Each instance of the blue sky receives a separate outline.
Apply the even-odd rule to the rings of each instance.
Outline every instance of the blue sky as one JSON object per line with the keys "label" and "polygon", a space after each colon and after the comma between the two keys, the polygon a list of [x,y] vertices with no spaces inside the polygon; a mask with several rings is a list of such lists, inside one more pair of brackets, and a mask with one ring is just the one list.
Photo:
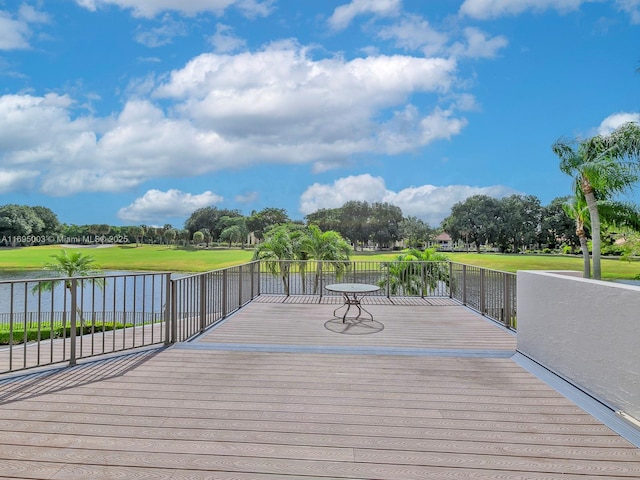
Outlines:
{"label": "blue sky", "polygon": [[285,208],[294,220],[321,208],[339,207],[348,200],[387,201],[435,226],[448,214],[452,205],[475,193],[499,197],[513,193],[538,195],[543,204],[570,192],[570,179],[560,172],[550,146],[559,138],[579,138],[608,132],[624,121],[640,121],[640,0],[24,0],[0,0],[0,204],[48,205],[63,223],[129,225],[134,224],[182,226],[192,211],[207,206],[240,210],[245,214],[267,207]]}

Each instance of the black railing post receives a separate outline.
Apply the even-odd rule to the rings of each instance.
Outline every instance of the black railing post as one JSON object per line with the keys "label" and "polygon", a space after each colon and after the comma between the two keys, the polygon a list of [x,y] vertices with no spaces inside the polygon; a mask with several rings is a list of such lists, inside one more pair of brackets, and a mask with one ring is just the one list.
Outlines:
{"label": "black railing post", "polygon": [[254,279],[255,269],[255,262],[250,263],[250,299],[252,300],[255,298],[254,293],[254,285],[255,277]]}
{"label": "black railing post", "polygon": [[222,273],[222,279],[223,283],[222,288],[222,318],[226,318],[228,310],[227,309],[227,269],[224,269]]}
{"label": "black railing post", "polygon": [[171,320],[170,324],[171,330],[170,334],[169,343],[174,343],[177,341],[178,331],[178,305],[177,298],[178,298],[176,282],[171,282],[171,289],[170,293],[171,299],[170,303],[171,315]]}
{"label": "black railing post", "polygon": [[171,338],[172,324],[176,322],[173,310],[173,292],[174,286],[169,273],[165,273],[165,306],[164,311],[165,333],[165,339],[164,344],[168,346],[171,342]]}
{"label": "black railing post", "polygon": [[480,308],[480,312],[484,315],[486,312],[486,300],[485,269],[480,267],[480,302],[479,304]]}
{"label": "black railing post", "polygon": [[467,305],[467,265],[463,263],[462,268],[462,301],[463,305]]}
{"label": "black railing post", "polygon": [[503,322],[505,326],[509,328],[511,326],[510,315],[511,310],[510,305],[510,297],[509,278],[509,274],[503,272],[503,303],[504,315]]}
{"label": "black railing post", "polygon": [[207,281],[206,274],[200,274],[199,297],[199,306],[200,330],[201,334],[206,328],[206,296]]}
{"label": "black railing post", "polygon": [[242,274],[243,270],[242,265],[239,265],[238,268],[238,308],[242,307],[243,301],[243,283]]}
{"label": "black railing post", "polygon": [[262,290],[261,289],[262,269],[262,261],[257,261],[255,265],[257,266],[257,275],[256,286],[257,288],[256,297],[260,295],[261,295]]}
{"label": "black railing post", "polygon": [[391,291],[390,282],[390,278],[391,262],[387,262],[386,265],[386,293],[387,298],[390,299]]}
{"label": "black railing post", "polygon": [[323,297],[323,269],[324,261],[321,261],[317,263],[319,271],[318,272],[319,281],[318,279],[319,296],[320,296],[319,302],[321,302]]}
{"label": "black railing post", "polygon": [[73,366],[77,364],[76,353],[76,346],[77,334],[76,330],[77,320],[77,279],[73,278],[71,281],[71,303],[70,307],[71,311],[70,322],[70,355],[69,366]]}

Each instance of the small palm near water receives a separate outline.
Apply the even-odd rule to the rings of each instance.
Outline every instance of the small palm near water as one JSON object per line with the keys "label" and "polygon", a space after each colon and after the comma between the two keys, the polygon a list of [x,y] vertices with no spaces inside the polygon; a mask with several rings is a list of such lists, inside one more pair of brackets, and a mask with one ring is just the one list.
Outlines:
{"label": "small palm near water", "polygon": [[[33,288],[34,292],[53,291],[54,287],[64,281],[65,291],[71,294],[74,285],[69,277],[87,277],[101,275],[103,272],[96,264],[94,257],[80,252],[68,252],[64,249],[59,253],[50,256],[55,260],[45,264],[44,268],[57,274],[61,277],[65,277],[65,280],[48,280],[40,282]],[[102,289],[104,285],[104,279],[97,278],[93,280],[96,286]],[[81,322],[81,326],[85,326],[85,321],[82,314],[82,310],[78,305],[77,312]]]}

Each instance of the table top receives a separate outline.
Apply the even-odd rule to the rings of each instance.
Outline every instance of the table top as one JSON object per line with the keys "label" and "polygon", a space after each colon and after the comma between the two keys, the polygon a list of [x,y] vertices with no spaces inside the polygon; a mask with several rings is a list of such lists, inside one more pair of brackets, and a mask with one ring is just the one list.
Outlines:
{"label": "table top", "polygon": [[376,285],[357,283],[341,283],[337,284],[331,284],[324,287],[330,291],[342,293],[369,293],[377,291],[381,288]]}

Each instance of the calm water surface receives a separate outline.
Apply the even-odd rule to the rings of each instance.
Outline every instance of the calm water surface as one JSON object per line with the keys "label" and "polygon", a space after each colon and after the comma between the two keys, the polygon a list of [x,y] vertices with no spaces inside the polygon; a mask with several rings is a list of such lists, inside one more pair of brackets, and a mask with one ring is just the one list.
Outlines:
{"label": "calm water surface", "polygon": [[[166,290],[163,276],[152,272],[105,271],[103,275],[120,275],[120,277],[106,279],[103,286],[90,281],[85,282],[85,287],[78,290],[78,302],[83,304],[83,310],[89,310],[150,311],[160,311],[166,303]],[[53,272],[44,270],[10,271],[0,270],[0,281],[19,281],[12,286],[8,283],[0,283],[0,313],[46,310],[51,311],[62,311],[69,300],[70,296],[62,283],[56,284],[53,291],[34,291],[37,282],[20,282],[20,280],[31,280],[55,278]],[[176,278],[185,274],[172,276]]]}

